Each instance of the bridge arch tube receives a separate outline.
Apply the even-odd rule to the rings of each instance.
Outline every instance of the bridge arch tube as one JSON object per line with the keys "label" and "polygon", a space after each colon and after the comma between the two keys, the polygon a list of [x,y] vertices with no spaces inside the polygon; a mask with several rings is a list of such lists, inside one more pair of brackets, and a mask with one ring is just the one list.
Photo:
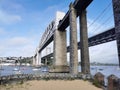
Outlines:
{"label": "bridge arch tube", "polygon": [[70,73],[73,74],[78,74],[78,53],[77,46],[78,48],[77,43],[77,22],[76,18],[77,20],[76,11],[74,8],[72,2],[69,7],[70,11],[69,21],[70,25]]}
{"label": "bridge arch tube", "polygon": [[89,54],[88,42],[88,38],[87,25],[86,11],[85,9],[84,12],[83,10],[79,16],[80,28],[80,39],[81,53],[81,69],[82,73],[87,74],[91,73],[90,72],[90,67]]}
{"label": "bridge arch tube", "polygon": [[66,30],[62,31],[58,30],[55,30],[54,37],[54,49],[53,58],[54,56],[53,66],[50,71],[51,72],[69,72],[69,68],[67,62],[67,55],[66,50],[67,52],[66,45]]}

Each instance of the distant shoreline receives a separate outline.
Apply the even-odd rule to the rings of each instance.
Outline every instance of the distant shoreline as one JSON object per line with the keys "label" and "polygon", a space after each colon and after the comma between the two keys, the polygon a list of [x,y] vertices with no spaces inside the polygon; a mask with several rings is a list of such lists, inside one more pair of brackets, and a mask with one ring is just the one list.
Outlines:
{"label": "distant shoreline", "polygon": [[[90,63],[91,66],[119,66],[119,64],[106,63],[95,63],[97,64],[93,63]],[[14,66],[16,65],[14,63],[0,63],[0,66]],[[30,65],[26,64],[28,65],[17,65],[15,66],[33,66],[29,64]],[[81,65],[80,63],[79,65]]]}

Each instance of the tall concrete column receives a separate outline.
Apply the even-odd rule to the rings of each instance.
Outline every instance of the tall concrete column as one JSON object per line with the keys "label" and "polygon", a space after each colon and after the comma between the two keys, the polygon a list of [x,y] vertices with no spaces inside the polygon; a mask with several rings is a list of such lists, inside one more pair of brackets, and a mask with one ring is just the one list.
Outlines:
{"label": "tall concrete column", "polygon": [[35,55],[34,58],[34,66],[38,65],[37,64],[36,61],[37,63],[37,55]]}
{"label": "tall concrete column", "polygon": [[113,8],[114,16],[115,30],[117,43],[118,50],[118,54],[119,64],[119,68],[120,66],[120,0],[112,0],[113,4]]}
{"label": "tall concrete column", "polygon": [[77,46],[78,48],[77,43],[77,24],[76,17],[77,19],[76,14],[76,10],[74,8],[72,2],[69,7],[70,9],[69,24],[70,22],[70,70],[71,74],[78,74],[78,51]]}
{"label": "tall concrete column", "polygon": [[45,58],[45,65],[47,65],[47,58]]}
{"label": "tall concrete column", "polygon": [[36,59],[34,55],[33,58],[33,64],[32,62],[33,66],[35,66],[35,61]]}
{"label": "tall concrete column", "polygon": [[41,52],[39,52],[39,66],[41,66]]}
{"label": "tall concrete column", "polygon": [[38,50],[37,55],[37,65],[41,65],[41,54]]}
{"label": "tall concrete column", "polygon": [[36,55],[37,60],[36,61],[36,65],[38,65],[39,61],[39,52],[37,52],[37,57]]}
{"label": "tall concrete column", "polygon": [[80,21],[80,38],[81,52],[81,69],[82,73],[87,74],[91,73],[90,72],[90,67],[89,54],[88,42],[88,38],[87,27],[87,23],[86,14],[86,10],[82,11],[82,12],[79,19]]}
{"label": "tall concrete column", "polygon": [[68,72],[69,70],[69,68],[67,64],[67,55],[66,50],[67,52],[66,47],[66,31],[64,30],[65,31],[56,30],[54,34],[54,61],[53,66],[54,66],[51,70],[51,72]]}

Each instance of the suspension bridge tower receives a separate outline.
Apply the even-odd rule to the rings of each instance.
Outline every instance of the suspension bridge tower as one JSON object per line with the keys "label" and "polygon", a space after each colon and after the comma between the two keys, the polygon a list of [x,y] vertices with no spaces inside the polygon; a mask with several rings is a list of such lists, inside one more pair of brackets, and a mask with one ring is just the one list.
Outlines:
{"label": "suspension bridge tower", "polygon": [[120,0],[112,0],[113,6],[114,17],[115,29],[116,38],[117,42],[118,52],[119,66],[120,68]]}

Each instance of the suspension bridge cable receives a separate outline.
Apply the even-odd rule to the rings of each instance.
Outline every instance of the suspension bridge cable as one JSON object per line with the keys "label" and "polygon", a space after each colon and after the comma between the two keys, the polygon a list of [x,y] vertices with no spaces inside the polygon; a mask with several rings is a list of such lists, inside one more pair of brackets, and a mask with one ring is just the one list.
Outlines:
{"label": "suspension bridge cable", "polygon": [[109,8],[112,3],[110,2],[107,6],[98,16],[99,17],[94,18],[96,19],[87,27],[90,28],[100,17],[101,19],[102,15],[104,15],[105,11]]}
{"label": "suspension bridge cable", "polygon": [[93,32],[94,33],[99,30],[102,26],[101,25],[105,25],[106,23],[107,22],[111,20],[113,18],[110,18],[114,15],[112,14],[111,16],[106,19],[100,26],[99,24],[99,27],[95,28]]}
{"label": "suspension bridge cable", "polygon": [[[96,31],[98,31],[103,25],[104,27],[106,23],[107,25],[108,20],[110,22],[110,20],[114,19],[112,18],[113,14],[111,14],[110,17],[109,16],[106,20],[105,18],[103,22],[99,24],[100,23],[96,24],[97,25],[93,27],[92,30],[90,29],[93,33]],[[102,19],[103,19],[103,18],[102,17]],[[109,23],[109,24],[110,24],[111,23]]]}

